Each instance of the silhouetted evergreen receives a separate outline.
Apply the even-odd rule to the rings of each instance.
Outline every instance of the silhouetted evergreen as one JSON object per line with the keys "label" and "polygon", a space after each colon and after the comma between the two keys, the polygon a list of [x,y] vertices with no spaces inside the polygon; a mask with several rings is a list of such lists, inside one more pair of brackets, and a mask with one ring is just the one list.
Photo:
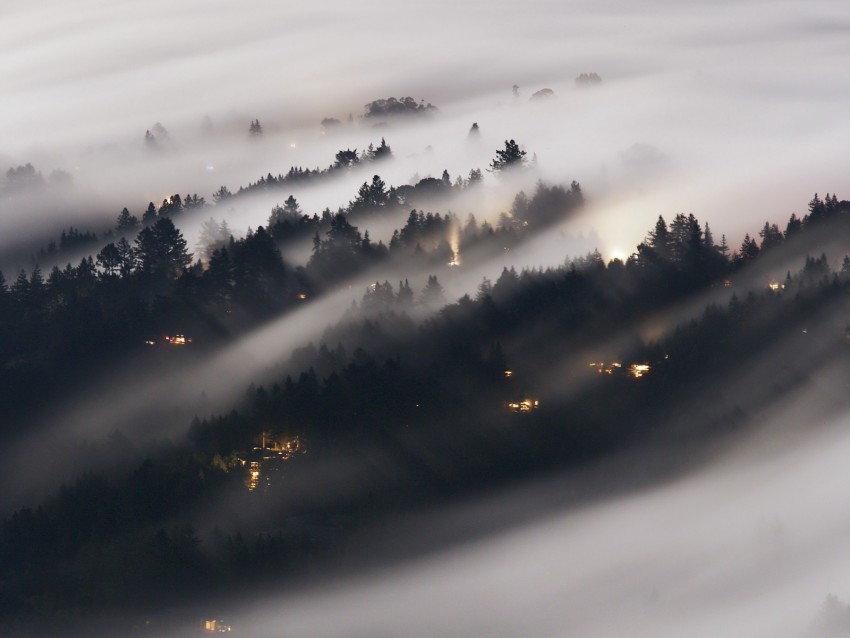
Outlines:
{"label": "silhouetted evergreen", "polygon": [[409,96],[398,99],[393,97],[372,101],[364,106],[365,112],[364,117],[368,119],[375,119],[387,117],[391,117],[428,114],[435,112],[438,108],[429,103],[426,104],[423,100],[417,103],[415,99]]}
{"label": "silhouetted evergreen", "polygon": [[[60,623],[141,600],[153,609],[194,595],[201,599],[239,586],[254,587],[343,554],[349,533],[394,512],[447,501],[550,471],[576,467],[664,433],[665,423],[677,424],[676,440],[693,440],[699,452],[679,463],[697,463],[707,444],[746,427],[748,415],[793,390],[825,362],[846,372],[846,308],[850,306],[850,256],[836,268],[828,255],[808,248],[849,229],[848,205],[833,196],[813,200],[804,223],[762,226],[760,246],[749,234],[731,257],[694,215],[660,216],[631,257],[606,263],[597,250],[555,268],[518,270],[506,264],[495,282],[483,280],[476,295],[445,305],[444,272],[428,266],[450,260],[455,236],[462,252],[477,246],[488,257],[568,214],[581,203],[581,189],[538,184],[533,196],[518,195],[498,230],[469,217],[463,225],[454,215],[412,210],[388,247],[373,243],[345,211],[307,216],[292,195],[273,211],[268,225],[239,238],[222,236],[222,224],[209,219],[203,265],[195,265],[172,215],[155,213],[130,241],[123,236],[71,266],[20,271],[10,284],[0,274],[0,400],[5,437],[27,427],[45,396],[58,396],[80,372],[135,361],[147,337],[168,324],[209,340],[245,330],[294,307],[306,282],[313,293],[390,259],[421,260],[427,283],[377,279],[345,317],[328,327],[319,345],[302,345],[269,381],[248,389],[243,400],[222,414],[201,415],[188,425],[187,440],[141,459],[115,436],[106,448],[124,460],[115,471],[84,474],[41,502],[7,516],[0,529],[0,610],[4,618]],[[197,515],[225,497],[251,513],[236,528],[202,535],[193,525]],[[728,398],[713,394],[747,362],[757,362],[768,354],[784,362]],[[670,309],[700,302],[712,291],[718,300],[675,327],[650,337],[636,331]],[[277,241],[298,238],[308,228],[314,240],[312,257],[300,272],[284,264]],[[358,193],[364,212],[394,205],[392,192],[377,176]],[[305,453],[282,461],[257,443],[267,438],[303,443]],[[245,486],[251,462],[268,474],[253,491]],[[782,257],[800,259],[799,272],[770,271]],[[327,483],[333,496],[317,497],[316,476]],[[424,306],[434,311],[423,323],[413,318]],[[630,365],[645,365],[645,375],[630,374]],[[68,231],[62,235],[74,245],[81,233]],[[436,182],[455,190],[448,174]]]}
{"label": "silhouetted evergreen", "polygon": [[496,156],[490,164],[490,172],[499,173],[510,169],[523,168],[526,164],[525,158],[526,152],[520,149],[518,144],[513,139],[506,140],[504,149],[496,149]]}

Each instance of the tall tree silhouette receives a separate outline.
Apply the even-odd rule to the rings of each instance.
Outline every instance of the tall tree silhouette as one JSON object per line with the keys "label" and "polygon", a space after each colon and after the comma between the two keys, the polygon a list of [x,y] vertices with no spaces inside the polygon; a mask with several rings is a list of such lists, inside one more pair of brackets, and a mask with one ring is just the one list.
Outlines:
{"label": "tall tree silhouette", "polygon": [[497,174],[512,169],[520,168],[526,165],[526,161],[525,156],[526,152],[520,149],[519,145],[513,139],[505,141],[505,148],[496,150],[496,156],[490,164],[490,171]]}
{"label": "tall tree silhouette", "polygon": [[135,241],[135,250],[138,268],[143,274],[170,279],[175,279],[191,262],[192,255],[187,251],[187,243],[182,234],[174,225],[170,218],[162,217],[154,224],[145,228],[140,232]]}

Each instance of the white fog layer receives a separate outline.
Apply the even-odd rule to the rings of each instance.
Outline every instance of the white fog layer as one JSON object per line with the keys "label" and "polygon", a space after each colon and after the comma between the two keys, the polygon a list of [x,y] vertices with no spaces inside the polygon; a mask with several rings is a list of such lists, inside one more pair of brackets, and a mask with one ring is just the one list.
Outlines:
{"label": "white fog layer", "polygon": [[[293,351],[320,346],[337,323],[356,314],[381,281],[411,283],[409,340],[435,338],[437,316],[445,333],[471,316],[430,309],[421,300],[434,263],[447,302],[479,303],[504,271],[557,268],[596,250],[620,272],[659,217],[692,214],[735,252],[745,234],[755,238],[764,224],[803,216],[814,192],[850,196],[850,1],[697,0],[541,0],[480,2],[205,0],[3,0],[0,12],[0,265],[10,290],[17,274],[78,263],[122,236],[112,231],[122,207],[138,218],[174,194],[201,195],[207,205],[173,221],[183,235],[194,267],[199,293],[168,305],[153,284],[133,309],[196,320],[212,337],[177,354],[141,333],[133,353],[86,365],[62,399],[46,396],[3,437],[0,521],[112,460],[88,452],[119,431],[141,457],[187,439],[190,423],[247,408],[257,386],[283,382]],[[850,335],[846,304],[822,302],[818,314],[795,316],[751,352],[688,396],[664,397],[646,413],[665,415],[610,455],[576,452],[575,466],[548,466],[458,497],[410,508],[379,530],[393,540],[368,570],[332,569],[302,587],[269,585],[264,597],[235,588],[230,604],[209,611],[232,619],[237,635],[315,638],[466,637],[507,638],[775,638],[839,636],[824,624],[823,603],[833,593],[850,612],[850,414],[845,413]],[[451,194],[419,208],[496,227],[521,188],[530,195],[539,184],[573,186],[586,203],[538,227],[519,221],[516,245],[476,242],[461,256],[456,224],[447,264],[410,247],[312,286],[305,266],[321,245],[319,231],[268,240],[282,252],[280,302],[260,318],[240,316],[236,303],[201,298],[212,249],[202,241],[206,221],[226,222],[232,246],[264,225],[289,195],[316,221],[348,206],[375,174],[393,188],[446,172]],[[809,261],[802,238],[795,248],[735,266],[734,276],[674,281],[689,291],[598,326],[585,327],[588,344],[564,345],[533,373],[535,391],[568,403],[605,377],[594,352],[623,352],[695,326],[709,304],[725,309],[759,293],[777,297]],[[239,188],[294,167],[328,169],[343,148],[362,152],[384,140],[393,158],[336,170],[283,187],[238,194]],[[563,315],[510,326],[504,352],[534,346],[587,309],[563,303]],[[433,114],[374,125],[363,109],[375,99],[407,96],[438,107]],[[299,478],[317,495],[328,485],[355,493],[360,475],[345,483],[348,466],[321,459]],[[202,538],[244,504],[223,491],[190,512]],[[403,210],[351,219],[377,243],[389,245],[411,208]],[[507,140],[517,140],[531,166],[519,176],[487,169]],[[827,272],[838,273],[850,239],[809,233],[811,255],[829,252]],[[37,252],[70,227],[98,233],[97,242],[47,254]],[[356,453],[378,459],[403,445],[383,431]],[[38,189],[13,185],[14,169],[29,164],[45,178]],[[160,617],[165,636],[191,614],[178,603]],[[521,376],[494,355],[499,392]],[[0,364],[32,374],[31,386],[39,386],[38,367],[11,356]],[[627,285],[586,302],[588,306],[635,293]],[[487,423],[471,423],[469,440],[490,442]],[[598,73],[599,86],[580,87],[576,77]],[[707,433],[712,415],[734,425]],[[117,267],[101,281],[130,281]],[[213,203],[222,185],[238,196]],[[351,468],[373,467],[352,453]],[[540,298],[556,287],[541,277]],[[248,135],[255,119],[262,123],[262,136]],[[784,361],[812,363],[788,372]],[[484,183],[463,180],[478,168]],[[795,290],[810,294],[814,276]],[[172,274],[168,290],[185,292]]]}
{"label": "white fog layer", "polygon": [[[263,2],[131,2],[5,3],[0,50],[0,74],[5,79],[0,154],[10,166],[30,162],[46,175],[57,168],[70,172],[78,189],[96,194],[98,212],[111,220],[123,205],[139,216],[146,203],[175,192],[196,192],[208,198],[223,183],[233,189],[270,172],[286,172],[291,165],[327,166],[335,145],[361,148],[385,135],[399,158],[421,154],[427,144],[433,147],[432,173],[464,174],[472,167],[484,168],[503,140],[511,137],[538,156],[543,177],[559,181],[575,179],[610,211],[592,224],[622,251],[629,251],[658,213],[686,210],[731,237],[750,231],[788,205],[841,185],[850,135],[849,10],[844,2],[823,0],[809,3],[545,2],[478,4],[371,2],[355,7],[349,3]],[[327,144],[317,144],[322,117],[358,118],[365,103],[378,98],[404,95],[427,100],[442,109],[433,129],[418,134],[361,127]],[[153,159],[143,151],[144,132],[160,122],[169,133],[168,149]],[[1,236],[20,230],[26,207],[3,209]],[[268,134],[264,144],[251,146],[246,139],[246,121],[260,118]],[[592,71],[605,80],[596,91],[579,91],[572,81],[579,73]],[[471,122],[480,124],[483,138],[478,148],[459,153]],[[414,171],[401,165],[384,178],[390,183],[406,183]],[[531,104],[528,97],[543,88],[553,89],[555,99]],[[342,205],[354,196],[350,189],[335,200]],[[230,224],[244,230],[256,218]],[[325,198],[320,205],[334,207],[334,198]]]}

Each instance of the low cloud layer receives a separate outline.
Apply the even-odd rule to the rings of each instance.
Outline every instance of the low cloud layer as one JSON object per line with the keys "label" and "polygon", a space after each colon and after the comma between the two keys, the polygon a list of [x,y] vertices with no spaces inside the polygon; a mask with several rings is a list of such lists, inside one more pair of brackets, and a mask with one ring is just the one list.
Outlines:
{"label": "low cloud layer", "polygon": [[[509,3],[389,2],[225,2],[22,2],[6,2],[0,46],[0,77],[4,77],[4,117],[0,123],[0,171],[30,162],[47,177],[56,168],[70,172],[74,183],[60,196],[6,197],[0,202],[0,266],[29,267],[30,248],[71,225],[105,229],[125,205],[135,215],[173,193],[210,195],[223,184],[234,190],[268,173],[285,173],[290,166],[327,167],[339,148],[361,149],[385,136],[396,158],[379,169],[388,186],[448,171],[454,177],[486,166],[506,139],[516,139],[536,160],[540,177],[554,184],[579,180],[590,203],[582,212],[505,257],[455,273],[443,283],[451,299],[474,289],[484,276],[495,279],[503,266],[552,266],[595,246],[607,257],[628,255],[660,214],[693,213],[735,247],[745,232],[755,235],[766,219],[783,225],[791,212],[803,213],[813,191],[847,193],[846,155],[850,144],[850,11],[845,0],[771,3],[655,0],[638,6],[621,0]],[[493,536],[324,590],[239,609],[251,630],[307,636],[458,635],[505,636],[797,636],[816,627],[818,609],[828,592],[847,600],[850,518],[840,506],[848,497],[843,476],[850,445],[841,417],[797,440],[787,431],[818,399],[816,381],[762,418],[762,433],[695,476],[576,511],[553,510]],[[4,495],[22,502],[74,473],[78,459],[69,453],[46,472],[31,461],[36,438],[94,439],[150,417],[152,397],[161,396],[159,428],[149,438],[181,436],[192,414],[219,411],[306,340],[319,340],[325,325],[339,317],[373,280],[371,274],[196,361],[168,370],[117,370],[71,405],[59,406],[47,429],[7,447],[16,486],[4,484]],[[441,111],[429,120],[376,128],[360,117],[364,104],[377,98],[406,95],[436,103]],[[371,175],[363,172],[295,192],[306,213],[344,206]],[[290,193],[282,192],[204,211],[239,232],[265,223],[271,207]],[[485,172],[485,194],[452,212],[495,221],[516,193]],[[573,80],[586,71],[600,74],[602,84],[580,89]],[[159,122],[167,131],[152,151],[143,136]],[[681,307],[662,326],[664,330],[700,311]],[[248,124],[257,117],[265,128],[263,140],[249,139]],[[321,131],[324,116],[342,120],[339,133]],[[529,491],[570,489],[568,479]],[[528,99],[544,87],[555,94],[542,102]],[[466,138],[473,121],[481,128],[480,142]],[[183,230],[193,246],[197,229],[190,222]],[[109,395],[108,406],[91,399]]]}
{"label": "low cloud layer", "polygon": [[[452,512],[430,512],[405,532],[423,538],[436,531],[473,529],[482,518],[497,521],[498,533],[443,548],[422,558],[326,584],[206,612],[224,614],[245,635],[354,636],[492,636],[500,638],[576,635],[599,637],[733,636],[778,637],[830,635],[823,604],[830,593],[845,601],[850,591],[846,577],[850,554],[846,541],[850,526],[850,514],[837,504],[846,502],[849,493],[842,477],[850,443],[843,421],[823,414],[804,436],[795,425],[801,406],[821,403],[817,382],[760,415],[757,430],[699,472],[668,483],[605,499],[584,507],[560,510],[556,504],[583,482],[580,475],[570,475],[498,494],[485,503],[468,503]],[[599,471],[626,477],[639,475],[645,458],[635,453],[610,463]],[[392,538],[395,545],[410,541],[403,531]]]}
{"label": "low cloud layer", "polygon": [[[813,192],[842,189],[841,159],[850,141],[847,124],[850,13],[842,2],[764,4],[760,2],[681,4],[665,0],[641,5],[578,2],[449,6],[375,1],[357,9],[339,1],[319,11],[308,3],[253,2],[235,7],[229,3],[77,3],[52,6],[12,5],[5,19],[9,34],[0,50],[7,114],[0,126],[1,154],[10,166],[31,161],[46,173],[62,167],[100,203],[140,208],[165,193],[193,191],[208,197],[222,183],[235,187],[268,172],[285,172],[290,165],[326,165],[333,158],[317,140],[321,118],[358,116],[366,102],[381,97],[411,95],[441,106],[442,120],[419,132],[361,130],[334,141],[345,148],[386,134],[400,158],[421,155],[427,145],[434,147],[423,171],[462,173],[486,163],[503,139],[514,138],[539,157],[542,174],[552,180],[578,179],[594,197],[611,197],[611,212],[596,222],[627,250],[658,213],[693,212],[734,238],[805,204]],[[150,157],[142,153],[144,131],[161,121],[175,140],[170,155]],[[246,142],[247,125],[254,117],[262,119],[271,141],[260,149]],[[480,151],[457,152],[472,121],[478,121],[485,138]],[[603,78],[602,86],[581,91],[572,82],[580,73],[594,71]],[[555,98],[532,105],[527,99],[540,88],[552,88]],[[14,232],[16,210],[3,210],[2,229]],[[518,99],[510,95],[513,83],[520,86]],[[214,133],[201,126],[206,115]]]}

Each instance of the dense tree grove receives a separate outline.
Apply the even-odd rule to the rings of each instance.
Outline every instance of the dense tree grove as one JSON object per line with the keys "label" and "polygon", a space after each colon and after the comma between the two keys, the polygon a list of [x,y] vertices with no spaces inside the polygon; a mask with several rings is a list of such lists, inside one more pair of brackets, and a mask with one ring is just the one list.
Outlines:
{"label": "dense tree grove", "polygon": [[504,149],[496,149],[496,158],[491,162],[490,169],[492,172],[499,173],[512,169],[525,167],[526,161],[525,157],[526,151],[520,149],[519,145],[512,139],[506,140]]}
{"label": "dense tree grove", "polygon": [[[180,329],[209,348],[319,296],[330,287],[366,270],[392,272],[392,263],[414,264],[428,278],[417,284],[378,277],[342,319],[328,326],[320,343],[299,347],[269,383],[248,387],[242,401],[221,414],[198,414],[183,438],[142,455],[117,431],[101,445],[119,469],[82,475],[42,502],[9,515],[0,527],[0,611],[13,622],[42,623],[47,634],[68,621],[83,623],[88,613],[142,600],[154,607],[176,598],[215,596],[237,583],[254,586],[320,560],[345,556],[348,534],[392,511],[458,496],[557,468],[575,467],[660,433],[658,424],[688,415],[676,436],[699,442],[746,427],[749,415],[790,389],[824,360],[842,366],[850,307],[850,256],[820,254],[811,248],[850,231],[850,202],[815,195],[802,219],[792,214],[784,230],[770,221],[733,250],[691,213],[658,218],[628,259],[605,261],[597,250],[555,268],[518,271],[507,264],[494,282],[484,278],[476,293],[447,304],[444,275],[458,265],[454,254],[499,254],[563,219],[583,204],[581,187],[537,184],[531,194],[518,193],[497,226],[411,206],[476,186],[481,172],[453,182],[447,173],[406,187],[389,187],[377,174],[365,181],[346,208],[309,215],[292,194],[272,210],[267,224],[236,238],[214,217],[203,223],[195,256],[178,228],[183,212],[210,209],[200,197],[175,195],[138,218],[123,208],[106,243],[75,228],[64,231],[52,251],[92,250],[76,264],[0,277],[0,400],[6,441],[25,428],[47,394],[59,400],[76,376],[141,356],[145,344]],[[753,361],[787,343],[796,356],[766,380],[693,412],[708,380],[729,379],[741,358]],[[207,508],[224,493],[249,513],[244,527],[199,530],[191,513]],[[649,339],[634,328],[685,302],[703,302],[704,311]],[[387,245],[372,241],[361,225],[392,210],[408,216]],[[324,479],[337,488],[334,498],[316,499],[313,481],[336,462],[351,473]],[[312,238],[312,252],[304,264],[287,264],[281,251]],[[377,149],[338,158],[341,166],[391,156],[384,141]],[[265,458],[266,440],[288,446],[286,462]],[[779,273],[773,265],[794,258],[801,267]],[[252,485],[248,471],[261,467],[263,482]],[[224,187],[212,198],[219,204],[231,196]]]}
{"label": "dense tree grove", "polygon": [[392,97],[373,101],[365,105],[365,118],[370,119],[390,117],[430,114],[437,111],[437,107],[429,103],[425,104],[424,100],[418,102],[413,98],[408,96],[399,99]]}
{"label": "dense tree grove", "polygon": [[317,167],[313,169],[294,166],[285,174],[274,175],[270,173],[260,178],[255,182],[250,182],[247,186],[241,187],[233,194],[224,186],[213,196],[216,202],[234,195],[243,195],[282,188],[290,188],[297,185],[335,176],[345,171],[391,159],[393,156],[391,148],[382,137],[380,144],[376,147],[372,144],[359,153],[357,149],[346,149],[338,151],[335,155],[333,164],[324,169]]}

